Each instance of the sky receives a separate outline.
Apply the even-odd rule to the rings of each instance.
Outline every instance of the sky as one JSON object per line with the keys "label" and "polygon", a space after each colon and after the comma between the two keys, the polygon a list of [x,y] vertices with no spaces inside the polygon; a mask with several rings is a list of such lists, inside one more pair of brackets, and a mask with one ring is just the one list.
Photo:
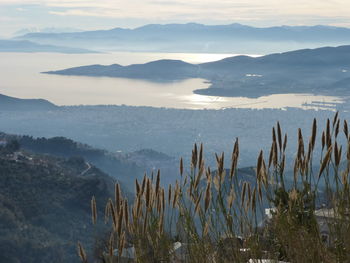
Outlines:
{"label": "sky", "polygon": [[183,23],[194,22],[206,24],[222,24],[239,23],[261,27],[285,25],[326,25],[350,27],[350,0],[344,0],[223,0],[100,0],[0,0],[0,37],[10,37],[18,30],[26,28],[45,28],[49,27],[64,28],[71,28],[85,30],[108,29],[118,27],[133,28],[147,24],[154,23],[164,24],[169,23]]}

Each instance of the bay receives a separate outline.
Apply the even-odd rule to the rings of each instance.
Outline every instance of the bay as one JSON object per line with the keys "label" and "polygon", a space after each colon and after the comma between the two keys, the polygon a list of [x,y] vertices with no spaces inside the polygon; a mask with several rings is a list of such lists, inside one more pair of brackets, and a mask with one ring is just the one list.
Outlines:
{"label": "bay", "polygon": [[0,94],[22,98],[41,98],[46,99],[58,105],[119,105],[142,106],[194,109],[248,108],[256,109],[293,107],[307,109],[328,109],[339,103],[343,103],[341,98],[329,96],[317,96],[310,94],[275,94],[254,99],[250,98],[238,97],[233,98],[193,94],[193,90],[207,88],[210,84],[203,79],[192,79],[163,83],[156,83],[151,81],[119,78],[48,75],[41,72],[79,66],[97,64],[108,65],[117,63],[123,65],[143,63],[160,59],[179,59],[191,63],[200,63],[218,60],[239,54],[212,54],[190,53],[154,53],[132,52],[114,52],[116,53],[84,54],[34,53],[0,53],[0,70],[1,74],[0,87]]}

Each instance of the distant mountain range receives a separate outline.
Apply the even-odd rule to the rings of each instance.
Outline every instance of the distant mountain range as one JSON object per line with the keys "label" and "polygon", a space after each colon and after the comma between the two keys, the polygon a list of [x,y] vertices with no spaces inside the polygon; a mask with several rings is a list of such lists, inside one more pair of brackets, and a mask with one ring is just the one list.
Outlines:
{"label": "distant mountain range", "polygon": [[350,43],[350,29],[346,28],[326,26],[280,26],[276,27],[260,28],[243,25],[237,23],[228,25],[206,25],[194,23],[186,24],[168,24],[164,25],[156,24],[152,24],[133,29],[117,28],[105,30],[59,33],[31,33],[18,36],[17,39],[23,39],[45,44],[60,45],[99,50],[140,51],[159,52],[196,52],[201,53],[205,52],[216,53],[261,54],[266,54],[274,52],[279,52],[304,48],[312,48],[329,45],[345,45]]}
{"label": "distant mountain range", "polygon": [[50,102],[46,100],[42,99],[21,99],[8,96],[7,96],[0,94],[0,110],[5,111],[27,110],[52,110],[58,108],[57,106]]}
{"label": "distant mountain range", "polygon": [[94,65],[77,67],[56,71],[44,72],[50,74],[117,77],[144,79],[155,81],[171,81],[189,78],[202,78],[211,82],[211,86],[207,89],[194,91],[199,94],[219,96],[237,96],[256,97],[273,94],[284,93],[307,93],[339,95],[350,95],[350,46],[340,46],[338,47],[327,47],[315,49],[306,49],[283,53],[278,53],[260,57],[238,56],[226,58],[220,61],[198,64],[191,64],[176,60],[161,60],[142,64],[123,66],[115,64],[110,66]]}
{"label": "distant mountain range", "polygon": [[81,32],[82,30],[74,28],[65,27],[63,28],[52,27],[42,28],[34,27],[30,27],[28,28],[24,28],[16,31],[13,35],[15,36],[19,36],[31,33],[62,33]]}
{"label": "distant mountain range", "polygon": [[82,48],[58,46],[46,44],[39,44],[26,40],[1,40],[0,38],[0,52],[25,52],[29,53],[34,52],[43,52],[66,53],[99,53],[97,52]]}

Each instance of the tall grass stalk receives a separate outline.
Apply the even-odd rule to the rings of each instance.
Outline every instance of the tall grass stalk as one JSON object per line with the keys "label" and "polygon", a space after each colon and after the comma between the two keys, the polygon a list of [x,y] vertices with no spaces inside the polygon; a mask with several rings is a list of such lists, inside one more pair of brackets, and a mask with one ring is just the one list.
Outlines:
{"label": "tall grass stalk", "polygon": [[[175,184],[164,188],[161,183],[160,170],[155,177],[145,175],[141,183],[136,180],[134,201],[130,206],[121,193],[120,185],[116,183],[114,200],[110,199],[105,207],[105,222],[111,225],[108,248],[101,256],[105,262],[246,262],[250,259],[268,259],[292,262],[350,262],[350,223],[349,218],[350,196],[349,178],[350,164],[350,140],[347,121],[341,122],[337,112],[333,119],[328,121],[320,139],[319,162],[314,160],[317,138],[317,121],[312,122],[310,140],[305,140],[301,129],[298,130],[297,151],[293,167],[286,167],[287,134],[283,134],[279,122],[272,130],[272,141],[267,160],[263,151],[258,155],[254,181],[244,180],[237,166],[240,152],[238,138],[234,144],[232,154],[229,158],[229,169],[225,168],[225,153],[215,155],[217,166],[213,169],[206,167],[203,146],[194,145],[190,165],[190,171],[186,173],[183,159],[180,160],[180,175]],[[134,258],[128,261],[123,253],[131,247],[134,249]],[[96,203],[93,197],[92,202],[93,224],[97,221]],[[342,146],[339,142],[341,125],[347,143]],[[79,243],[79,253],[83,262],[87,262],[85,251]],[[265,208],[272,208],[270,217],[266,219]],[[182,244],[181,253],[177,253],[175,244]]]}

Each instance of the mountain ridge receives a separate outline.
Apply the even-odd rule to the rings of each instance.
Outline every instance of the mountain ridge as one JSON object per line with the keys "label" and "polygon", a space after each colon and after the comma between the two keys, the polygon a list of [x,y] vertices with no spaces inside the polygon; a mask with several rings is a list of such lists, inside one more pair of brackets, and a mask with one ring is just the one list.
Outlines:
{"label": "mountain ridge", "polygon": [[350,28],[345,27],[333,26],[320,25],[306,26],[293,26],[287,25],[264,27],[257,27],[246,25],[239,23],[234,23],[222,25],[209,25],[198,23],[186,23],[154,24],[148,24],[141,26],[133,28],[128,28],[116,27],[108,29],[95,30],[91,30],[72,32],[34,32],[28,33],[18,37],[46,35],[72,35],[76,34],[83,35],[91,33],[103,33],[117,31],[123,31],[127,32],[138,31],[153,29],[158,29],[167,30],[172,28],[175,29],[184,29],[182,30],[191,29],[242,29],[267,30],[286,29],[294,31],[298,31],[315,29],[330,30],[334,31],[341,30],[350,31]]}
{"label": "mountain ridge", "polygon": [[22,99],[4,95],[0,93],[0,110],[8,110],[12,111],[23,110],[54,110],[58,108],[56,105],[46,100],[42,99]]}

